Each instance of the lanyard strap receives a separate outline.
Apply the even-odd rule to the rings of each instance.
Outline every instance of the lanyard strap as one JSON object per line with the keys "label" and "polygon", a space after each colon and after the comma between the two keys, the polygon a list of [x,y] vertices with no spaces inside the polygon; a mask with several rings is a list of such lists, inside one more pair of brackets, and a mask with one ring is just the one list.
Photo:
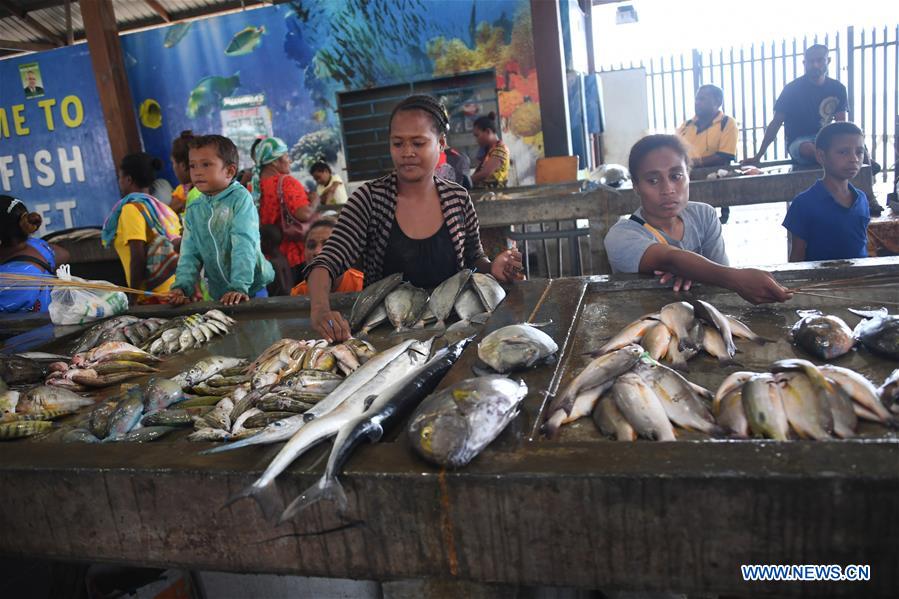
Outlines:
{"label": "lanyard strap", "polygon": [[639,224],[648,230],[658,242],[663,245],[669,245],[668,241],[665,238],[659,230],[645,222],[642,218],[639,217],[632,213],[629,218],[633,221]]}

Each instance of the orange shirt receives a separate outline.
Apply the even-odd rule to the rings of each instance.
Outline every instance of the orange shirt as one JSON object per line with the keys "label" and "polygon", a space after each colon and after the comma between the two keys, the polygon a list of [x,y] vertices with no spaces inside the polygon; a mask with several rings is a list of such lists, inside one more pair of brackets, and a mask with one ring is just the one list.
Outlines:
{"label": "orange shirt", "polygon": [[[357,292],[363,290],[364,277],[364,273],[356,269],[350,268],[341,277],[337,287],[333,292]],[[308,289],[306,280],[293,287],[291,291],[291,296],[302,295],[308,295]]]}

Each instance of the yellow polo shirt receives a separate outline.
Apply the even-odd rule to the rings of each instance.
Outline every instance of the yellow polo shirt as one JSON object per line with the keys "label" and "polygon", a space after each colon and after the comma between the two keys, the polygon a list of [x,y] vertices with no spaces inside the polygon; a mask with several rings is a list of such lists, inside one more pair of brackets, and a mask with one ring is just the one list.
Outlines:
{"label": "yellow polo shirt", "polygon": [[691,159],[703,158],[718,154],[731,160],[735,160],[738,137],[738,126],[736,120],[719,111],[711,123],[707,128],[700,130],[697,125],[695,116],[679,127],[677,132],[687,145],[689,149]]}

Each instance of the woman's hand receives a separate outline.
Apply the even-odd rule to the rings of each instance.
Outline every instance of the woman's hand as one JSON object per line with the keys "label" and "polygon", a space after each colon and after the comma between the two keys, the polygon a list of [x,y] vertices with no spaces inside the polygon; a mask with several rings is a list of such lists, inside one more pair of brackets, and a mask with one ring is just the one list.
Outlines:
{"label": "woman's hand", "polygon": [[735,284],[733,288],[741,297],[754,304],[781,302],[787,301],[793,297],[792,292],[782,286],[766,271],[751,268],[740,269],[735,277]]}
{"label": "woman's hand", "polygon": [[228,306],[232,305],[236,305],[240,303],[249,301],[250,297],[246,294],[238,291],[229,291],[222,296],[220,300],[224,305]]}
{"label": "woman's hand", "polygon": [[325,307],[320,307],[312,306],[310,315],[313,328],[325,339],[330,343],[341,342],[345,341],[351,337],[350,325],[340,312],[331,310],[329,306]]}
{"label": "woman's hand", "polygon": [[680,291],[689,291],[692,286],[693,280],[683,278],[667,272],[656,270],[654,274],[660,277],[659,282],[662,285],[666,285],[673,280],[672,290],[676,293]]}
{"label": "woman's hand", "polygon": [[524,279],[521,253],[516,249],[509,249],[504,251],[495,258],[491,265],[491,273],[498,281],[502,282],[511,283],[515,281]]}
{"label": "woman's hand", "polygon": [[170,304],[176,306],[182,305],[190,303],[191,299],[185,296],[184,292],[180,289],[176,288],[171,290],[166,301]]}

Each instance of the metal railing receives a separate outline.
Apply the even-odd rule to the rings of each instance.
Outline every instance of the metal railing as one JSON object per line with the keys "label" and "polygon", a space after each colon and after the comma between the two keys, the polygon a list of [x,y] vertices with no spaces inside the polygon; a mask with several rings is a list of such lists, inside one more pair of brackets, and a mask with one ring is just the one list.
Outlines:
{"label": "metal railing", "polygon": [[[658,132],[671,131],[693,115],[693,97],[700,84],[713,83],[725,91],[724,111],[740,123],[739,158],[753,156],[764,135],[764,131],[774,114],[774,102],[784,85],[803,74],[803,52],[810,44],[821,43],[831,49],[831,63],[827,74],[847,86],[851,119],[863,129],[871,156],[883,166],[882,181],[888,181],[887,171],[893,169],[897,159],[893,123],[899,111],[899,25],[870,29],[857,29],[851,25],[844,31],[753,44],[749,46],[701,50],[625,64],[601,66],[599,73],[643,67],[646,73],[650,128]],[[787,158],[783,131],[767,150],[766,160],[781,160]]]}

